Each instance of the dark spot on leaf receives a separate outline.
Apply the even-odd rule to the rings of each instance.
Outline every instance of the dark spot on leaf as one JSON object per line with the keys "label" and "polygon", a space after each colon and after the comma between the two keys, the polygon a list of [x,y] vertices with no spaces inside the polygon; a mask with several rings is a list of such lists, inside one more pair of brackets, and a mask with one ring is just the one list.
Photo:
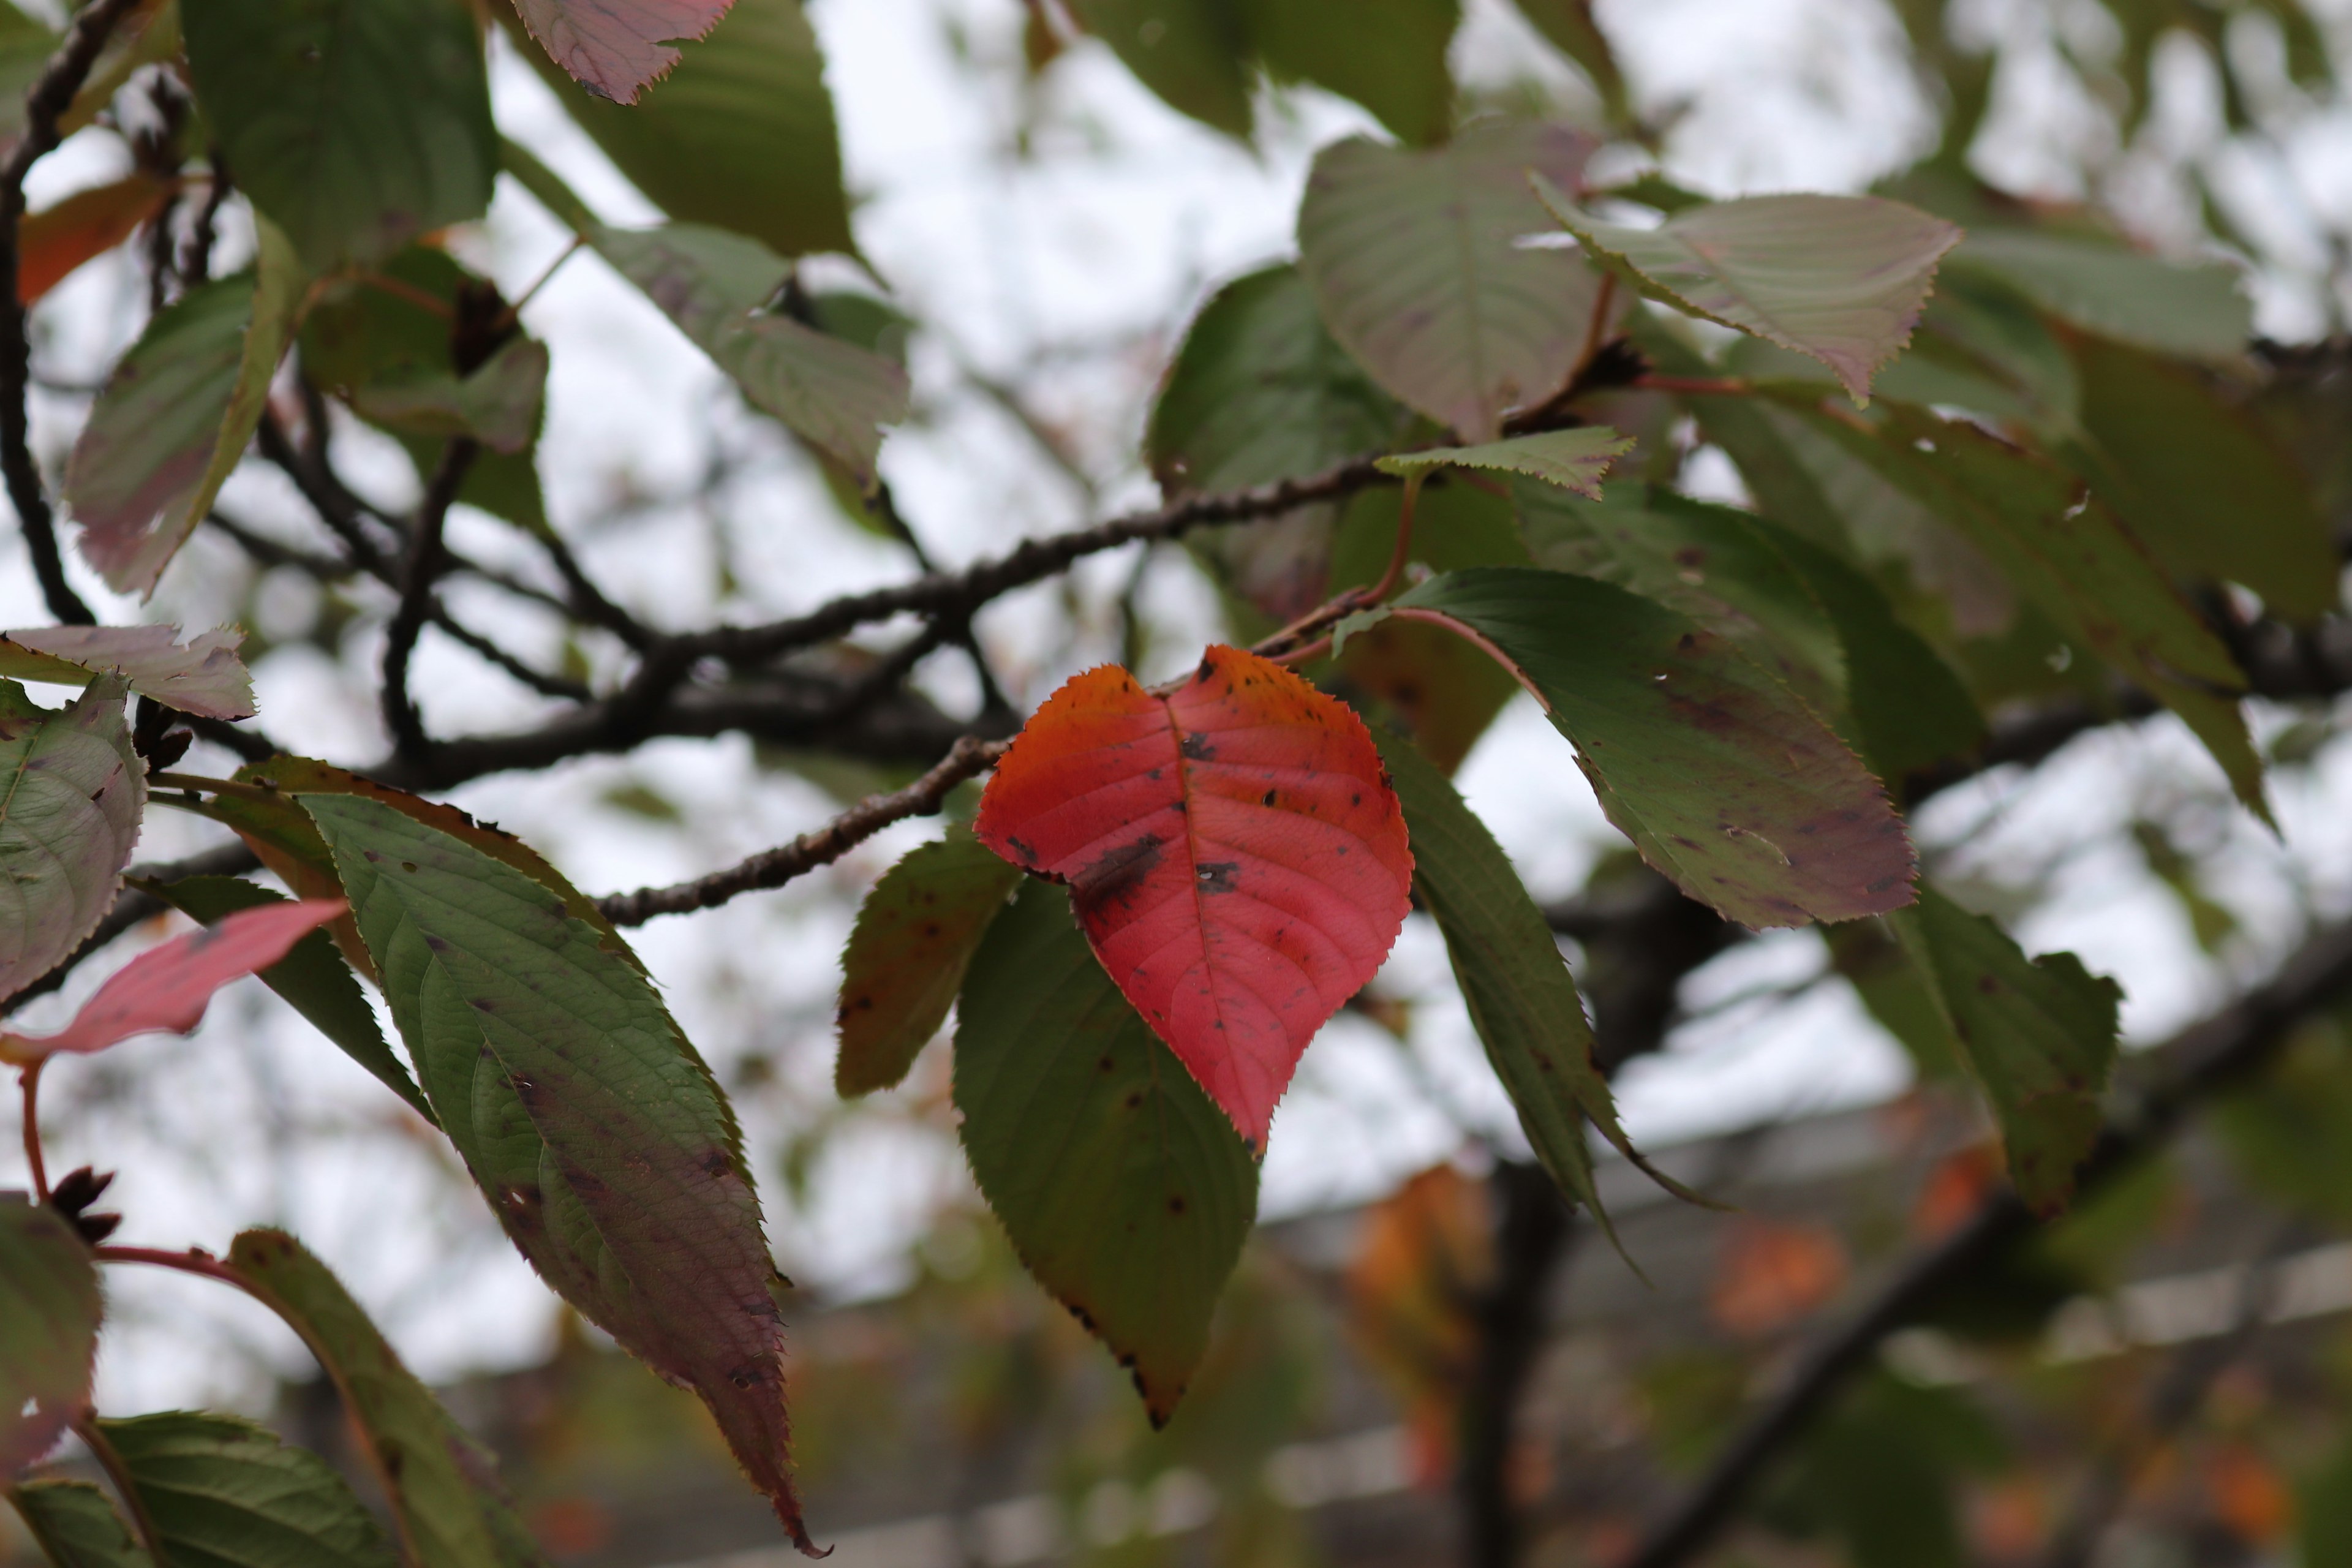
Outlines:
{"label": "dark spot on leaf", "polygon": [[1139,1108],[1143,1100],[1143,1095],[1141,1089],[1130,1090],[1123,1102],[1127,1109],[1132,1110]]}
{"label": "dark spot on leaf", "polygon": [[1278,792],[1275,790],[1269,789],[1263,795],[1261,804],[1266,806],[1272,806],[1276,804]]}
{"label": "dark spot on leaf", "polygon": [[1033,865],[1036,863],[1036,854],[1034,849],[1016,837],[1008,835],[1006,842],[1024,862]]}
{"label": "dark spot on leaf", "polygon": [[363,857],[369,863],[379,863],[383,858],[379,852],[371,849],[362,851]]}
{"label": "dark spot on leaf", "polygon": [[400,863],[404,871],[414,874],[418,871],[418,868],[415,863],[404,860]]}
{"label": "dark spot on leaf", "polygon": [[1217,754],[1214,745],[1203,735],[1193,733],[1186,735],[1180,746],[1180,754],[1189,761],[1203,761],[1213,760]]}
{"label": "dark spot on leaf", "polygon": [[1107,1053],[1098,1060],[1098,1070],[1108,1073],[1115,1070],[1115,1065],[1114,1058]]}
{"label": "dark spot on leaf", "polygon": [[1117,898],[1155,868],[1163,858],[1161,837],[1147,833],[1128,844],[1113,847],[1073,875],[1069,880],[1074,892],[1082,900],[1092,903]]}
{"label": "dark spot on leaf", "polygon": [[1171,1194],[1168,1200],[1168,1210],[1171,1215],[1183,1215],[1187,1209],[1186,1200],[1182,1195]]}
{"label": "dark spot on leaf", "polygon": [[1205,893],[1227,893],[1234,890],[1234,879],[1239,868],[1237,862],[1200,863],[1196,871],[1199,890]]}

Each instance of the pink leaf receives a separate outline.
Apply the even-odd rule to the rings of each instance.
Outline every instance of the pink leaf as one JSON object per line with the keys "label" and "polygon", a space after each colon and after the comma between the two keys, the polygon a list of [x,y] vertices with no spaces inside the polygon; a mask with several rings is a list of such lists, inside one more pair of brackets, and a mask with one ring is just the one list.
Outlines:
{"label": "pink leaf", "polygon": [[0,1033],[0,1058],[26,1066],[58,1053],[91,1054],[133,1036],[152,1032],[188,1033],[198,1024],[213,994],[229,982],[275,964],[305,935],[345,911],[341,900],[312,900],[268,905],[234,913],[214,925],[184,934],[137,957],[109,979],[61,1032],[37,1039]]}
{"label": "pink leaf", "polygon": [[681,58],[671,42],[705,37],[731,6],[731,0],[516,0],[517,9],[530,32],[557,65],[593,93],[625,104],[633,103],[645,87],[667,74]]}

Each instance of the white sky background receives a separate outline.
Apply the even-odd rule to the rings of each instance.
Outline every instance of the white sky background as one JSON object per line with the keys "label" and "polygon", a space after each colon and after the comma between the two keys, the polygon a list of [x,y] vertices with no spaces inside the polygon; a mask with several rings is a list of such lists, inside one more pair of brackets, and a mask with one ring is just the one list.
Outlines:
{"label": "white sky background", "polygon": [[[1133,458],[1153,381],[1192,309],[1222,279],[1288,253],[1295,202],[1315,147],[1370,125],[1351,104],[1310,93],[1271,106],[1255,154],[1165,110],[1095,45],[1055,67],[1031,162],[1012,159],[1020,8],[1013,0],[815,0],[864,249],[914,316],[918,422],[887,442],[882,462],[907,515],[938,557],[957,563],[1155,496]],[[197,1038],[142,1041],[48,1075],[51,1166],[114,1165],[128,1242],[220,1247],[242,1225],[285,1223],[333,1263],[428,1377],[535,1358],[557,1309],[450,1167],[445,1144],[252,982],[226,992]],[[614,596],[663,625],[709,618],[723,561],[740,585],[729,614],[763,618],[908,574],[904,555],[841,521],[809,468],[635,291],[585,255],[570,261],[524,313],[555,354],[541,465],[553,516]],[[2053,893],[2019,933],[2031,951],[2069,946],[2126,983],[2132,1035],[2156,1039],[2263,969],[2292,933],[2297,895],[2332,912],[2352,904],[2352,756],[2279,791],[2287,846],[2221,806],[2204,814],[2224,868],[2215,889],[2252,930],[2227,969],[2206,960],[2119,831],[2136,814],[2220,794],[2219,775],[2175,724],[2084,743],[2032,779],[1991,778],[1935,802],[1917,826],[1937,868],[1988,897],[2054,868]],[[927,1214],[970,1191],[948,1123],[902,1089],[832,1133],[798,1198],[777,1169],[792,1136],[833,1120],[830,1017],[837,954],[859,891],[936,824],[905,824],[792,889],[646,928],[637,943],[687,1029],[740,1097],[785,1270],[820,1292],[885,1289]],[[1668,146],[1669,171],[1710,192],[1859,186],[1924,149],[1932,121],[1900,64],[1900,33],[1874,0],[1602,0],[1601,10],[1643,103],[1689,105]],[[1370,1194],[1459,1145],[1444,1107],[1517,1136],[1453,993],[1434,933],[1412,921],[1382,984],[1421,997],[1412,1058],[1354,1019],[1327,1028],[1279,1115],[1264,1176],[1268,1215]],[[459,803],[522,834],[591,891],[691,877],[816,825],[834,802],[731,741],[659,742],[635,756],[468,785]],[[1628,1126],[1651,1142],[1896,1093],[1907,1069],[1841,986],[1753,1000],[1820,967],[1819,941],[1793,932],[1750,945],[1702,973],[1685,996],[1711,1013],[1620,1081]],[[254,1309],[197,1282],[117,1269],[100,1396],[114,1411],[266,1398],[262,1366],[301,1367],[301,1352]],[[1560,739],[1522,699],[1472,756],[1460,782],[1542,895],[1568,891],[1612,838]],[[979,625],[1018,702],[1116,653],[1108,605],[1137,564],[1131,551],[1082,564],[1075,617],[1056,584],[1014,595]],[[257,666],[263,724],[285,745],[358,766],[380,755],[372,629],[335,661],[289,647]],[[2008,74],[1981,162],[2012,184],[2065,195],[2049,145],[2096,145],[2095,121],[2031,63]],[[127,262],[89,268],[44,305],[39,364],[59,383],[93,380],[136,324],[142,284]],[[619,222],[657,216],[603,163],[526,66],[502,57],[494,78],[500,121]],[[417,686],[437,732],[512,728],[544,705],[427,630]],[[2323,211],[2352,211],[2352,141],[2339,117],[2305,125],[2286,163],[2224,163],[2254,213],[2284,188]],[[1455,64],[1482,85],[1533,69],[1573,108],[1580,90],[1498,0],[1473,0]],[[541,273],[564,237],[506,181],[490,218],[460,247],[513,295]],[[1150,568],[1154,676],[1188,665],[1213,629],[1212,598],[1173,550]],[[1100,493],[1092,502],[1001,412],[962,383],[965,365],[1013,379],[1085,454]],[[238,570],[231,546],[200,541],[143,615],[207,626],[236,608],[207,578]],[[555,628],[489,590],[452,589],[453,609],[530,658],[552,661]],[[388,504],[414,495],[415,479],[388,444],[358,432],[345,446],[346,471]],[[114,152],[87,136],[35,171],[35,206],[110,174]],[[2311,288],[2282,274],[2257,290],[2265,331],[2305,336],[2322,321]],[[2159,132],[2194,142],[2214,123],[2195,61],[2179,61]],[[223,504],[255,520],[299,518],[283,481],[249,467]],[[534,554],[499,524],[459,511],[452,533],[467,550],[538,572]],[[11,533],[0,588],[5,625],[45,620]],[[260,621],[301,625],[317,589],[287,574],[263,584]],[[2153,235],[2178,226],[2179,194],[2128,170],[2125,185]],[[209,841],[208,830],[158,809],[141,856],[163,858]],[[682,825],[651,822],[604,803],[621,784],[648,784],[680,807]],[[2018,0],[1976,7],[1989,28],[2079,10]],[[964,670],[942,654],[925,675],[951,707],[971,700]],[[69,437],[79,401],[48,397],[36,437]],[[694,493],[715,452],[734,466],[714,495]],[[950,17],[988,69],[953,60]],[[112,620],[142,615],[83,577]],[[946,1052],[935,1047],[915,1076],[936,1088]],[[56,998],[26,1010],[31,1026],[63,1016]],[[14,1152],[0,1154],[0,1184],[22,1177]]]}

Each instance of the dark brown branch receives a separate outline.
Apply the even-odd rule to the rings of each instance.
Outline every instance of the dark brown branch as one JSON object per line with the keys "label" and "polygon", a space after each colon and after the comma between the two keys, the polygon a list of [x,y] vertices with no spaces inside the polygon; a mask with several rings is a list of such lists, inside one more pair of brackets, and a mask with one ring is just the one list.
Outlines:
{"label": "dark brown branch", "polygon": [[941,762],[905,789],[868,797],[822,827],[782,846],[751,857],[733,868],[669,888],[646,888],[598,900],[600,910],[617,925],[635,926],[663,914],[685,913],[715,907],[748,891],[776,888],[836,858],[893,822],[936,812],[951,789],[991,767],[1005,750],[1005,743],[966,737],[959,741]]}
{"label": "dark brown branch", "polygon": [[67,581],[58,547],[55,517],[29,446],[26,398],[31,364],[27,311],[19,302],[18,235],[25,208],[24,181],[33,163],[58,145],[60,119],[87,78],[110,33],[137,0],[92,0],[73,17],[61,44],[26,98],[22,127],[0,166],[0,470],[19,521],[34,569],[50,612],[65,624],[93,624],[95,616]]}
{"label": "dark brown branch", "polygon": [[409,665],[419,635],[433,613],[436,584],[447,560],[443,543],[446,515],[479,449],[473,439],[457,437],[446,445],[418,507],[404,575],[401,601],[388,626],[383,664],[382,710],[398,756],[422,758],[432,747],[408,685]]}
{"label": "dark brown branch", "polygon": [[[1678,1568],[1697,1559],[1738,1512],[1757,1481],[1852,1375],[1870,1362],[1887,1335],[1914,1321],[1951,1286],[1992,1266],[2038,1224],[2011,1191],[2002,1190],[1947,1239],[1918,1256],[1849,1321],[1814,1345],[1767,1406],[1728,1441],[1688,1498],[1653,1529],[1622,1568]],[[2142,1093],[2125,1091],[2077,1184],[2078,1202],[2090,1198],[2170,1137],[2200,1104],[2263,1066],[2300,1019],[2352,990],[2352,924],[2332,927],[2312,939],[2273,978],[2221,1012],[2186,1031],[2155,1054],[2164,1076]]]}
{"label": "dark brown branch", "polygon": [[1495,1210],[1495,1278],[1472,1305],[1476,1324],[1476,1358],[1461,1407],[1456,1490],[1465,1523],[1465,1561],[1472,1568],[1515,1568],[1522,1557],[1524,1524],[1511,1488],[1518,1411],[1548,1331],[1550,1286],[1572,1242],[1571,1210],[1539,1163],[1498,1160],[1487,1186]]}

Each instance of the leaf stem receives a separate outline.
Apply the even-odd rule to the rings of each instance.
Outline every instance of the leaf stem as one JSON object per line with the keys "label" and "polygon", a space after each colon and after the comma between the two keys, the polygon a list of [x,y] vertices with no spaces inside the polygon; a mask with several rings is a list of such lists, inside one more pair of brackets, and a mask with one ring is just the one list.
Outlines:
{"label": "leaf stem", "polygon": [[455,312],[450,303],[429,291],[395,277],[372,270],[365,270],[354,274],[357,281],[426,311],[444,321],[453,320]]}
{"label": "leaf stem", "polygon": [[70,1429],[86,1445],[130,1513],[140,1539],[152,1562],[159,1566],[167,1563],[159,1531],[135,1487],[126,1465],[97,1424],[94,1410],[86,1410],[69,1424]]}
{"label": "leaf stem", "polygon": [[1695,377],[1646,374],[1636,378],[1632,384],[1635,389],[1696,395],[1744,395],[1754,393],[1754,384],[1744,377]]}
{"label": "leaf stem", "polygon": [[495,341],[517,323],[520,311],[553,278],[565,263],[587,243],[585,237],[575,233],[570,243],[513,301],[507,305],[495,320],[487,336]]}
{"label": "leaf stem", "polygon": [[1566,384],[1573,389],[1580,381],[1604,344],[1610,317],[1615,302],[1617,279],[1615,273],[1603,270],[1590,318],[1585,336]]}
{"label": "leaf stem", "polygon": [[20,1069],[24,1148],[30,1172],[36,1201],[46,1204],[50,1196],[37,1119],[37,1096],[40,1075],[47,1058],[38,1058]]}
{"label": "leaf stem", "polygon": [[1425,478],[1425,470],[1415,472],[1404,479],[1402,492],[1396,537],[1391,556],[1380,579],[1360,595],[1360,603],[1378,603],[1392,593],[1402,580],[1410,558],[1417,499]]}

